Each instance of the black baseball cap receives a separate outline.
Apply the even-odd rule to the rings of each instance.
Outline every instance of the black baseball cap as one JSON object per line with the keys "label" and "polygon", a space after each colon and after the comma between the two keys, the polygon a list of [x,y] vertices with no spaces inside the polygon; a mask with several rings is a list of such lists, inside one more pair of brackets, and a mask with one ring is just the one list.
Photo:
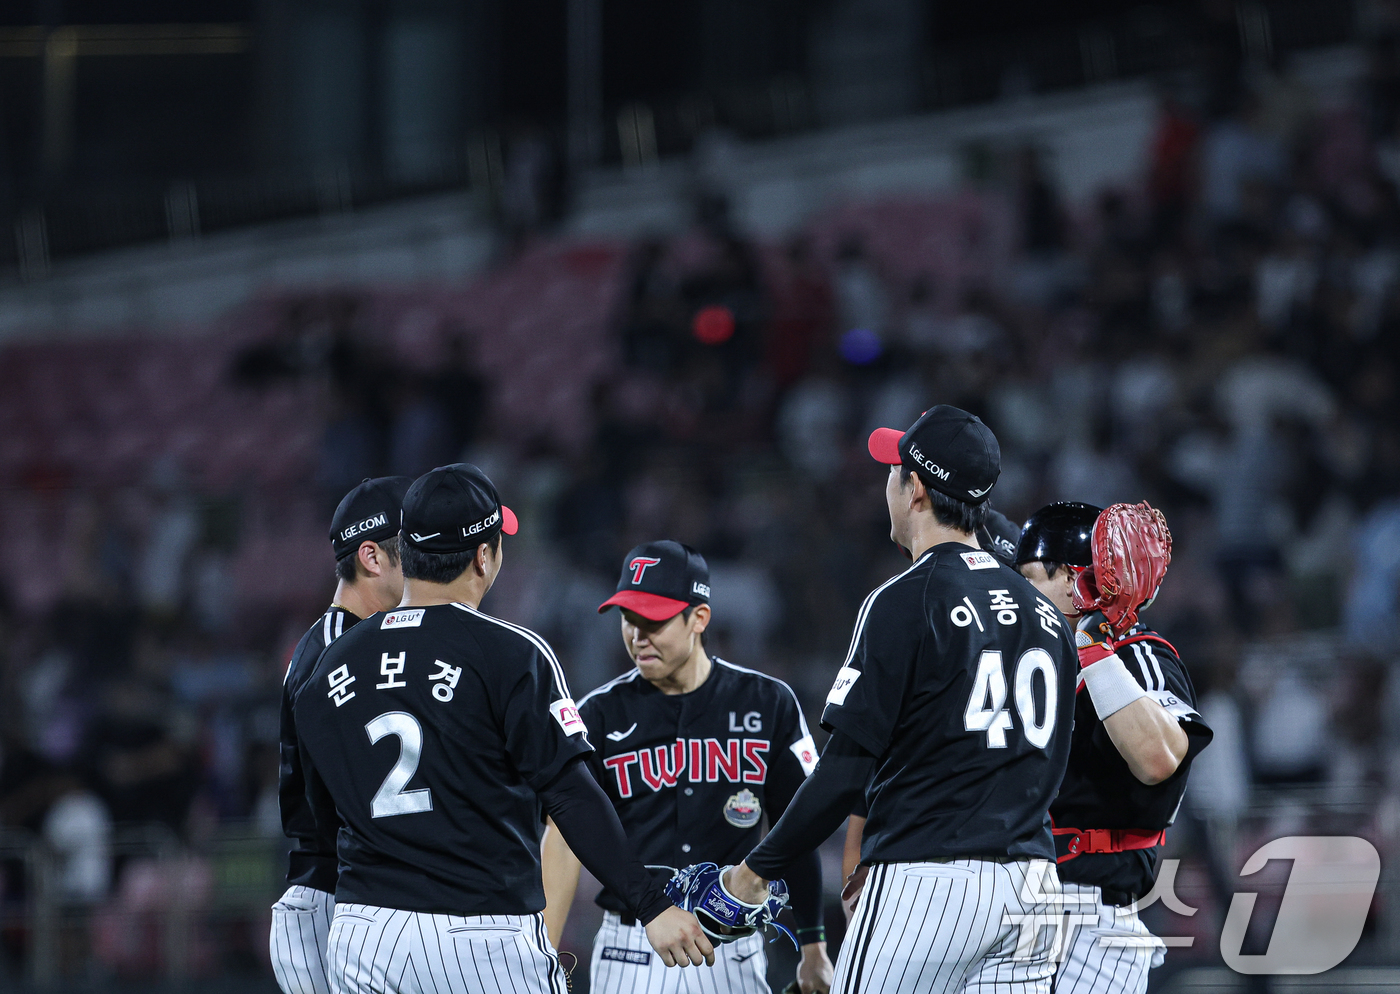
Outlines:
{"label": "black baseball cap", "polygon": [[518,521],[514,513],[501,502],[495,486],[481,469],[469,463],[456,463],[434,469],[413,482],[403,499],[402,532],[407,543],[425,552],[443,554],[473,550],[499,532],[514,536],[518,529]]}
{"label": "black baseball cap", "polygon": [[675,541],[663,540],[640,545],[631,550],[624,559],[616,593],[598,608],[599,614],[613,606],[628,609],[652,621],[665,621],[694,605],[708,602],[710,597],[709,570],[705,559],[694,549]]}
{"label": "black baseball cap", "polygon": [[986,500],[1000,473],[1000,446],[990,429],[974,415],[950,405],[938,405],[925,412],[904,432],[890,428],[878,428],[869,436],[868,449],[873,458],[882,463],[907,466],[917,472],[924,485],[965,503],[980,504]]}
{"label": "black baseball cap", "polygon": [[1012,566],[1021,530],[1006,516],[993,508],[989,508],[983,525],[977,532],[978,541],[983,550],[990,553],[1005,565]]}
{"label": "black baseball cap", "polygon": [[402,505],[405,494],[412,482],[409,477],[398,476],[364,480],[341,500],[333,516],[330,529],[330,538],[337,561],[355,553],[363,541],[382,542],[399,533]]}
{"label": "black baseball cap", "polygon": [[1015,552],[1015,565],[1033,561],[1060,563],[1072,566],[1087,567],[1093,564],[1092,535],[1095,522],[1102,509],[1086,503],[1076,502],[1056,502],[1040,508],[1023,525]]}

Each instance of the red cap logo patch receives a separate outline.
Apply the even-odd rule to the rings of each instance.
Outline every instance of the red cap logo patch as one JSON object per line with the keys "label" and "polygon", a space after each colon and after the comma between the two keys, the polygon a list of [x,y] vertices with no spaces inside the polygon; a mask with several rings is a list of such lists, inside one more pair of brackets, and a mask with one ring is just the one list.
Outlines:
{"label": "red cap logo patch", "polygon": [[636,557],[628,564],[633,573],[632,583],[637,586],[642,582],[643,576],[648,567],[659,564],[661,560],[659,558],[647,557]]}

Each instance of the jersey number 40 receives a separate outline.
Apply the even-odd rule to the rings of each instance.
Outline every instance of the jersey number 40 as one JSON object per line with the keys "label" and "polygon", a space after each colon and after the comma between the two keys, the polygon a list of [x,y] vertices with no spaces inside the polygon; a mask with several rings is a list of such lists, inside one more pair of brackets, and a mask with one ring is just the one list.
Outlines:
{"label": "jersey number 40", "polygon": [[[1035,647],[1025,651],[1017,661],[1013,680],[1016,709],[1020,717],[1025,738],[1032,746],[1044,750],[1051,739],[1056,721],[1058,687],[1054,660],[1046,650]],[[1007,748],[1006,731],[1013,729],[1013,720],[1005,706],[1008,689],[1000,651],[986,650],[980,654],[972,691],[964,713],[965,729],[969,731],[986,732],[988,748]],[[1038,723],[1033,681],[1037,671],[1041,674],[1044,685],[1044,716]]]}

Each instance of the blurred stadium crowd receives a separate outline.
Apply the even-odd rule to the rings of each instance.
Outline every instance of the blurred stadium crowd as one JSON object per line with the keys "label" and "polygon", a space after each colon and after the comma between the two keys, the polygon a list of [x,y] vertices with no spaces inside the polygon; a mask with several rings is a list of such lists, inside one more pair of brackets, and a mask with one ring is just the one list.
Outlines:
{"label": "blurred stadium crowd", "polygon": [[[624,667],[613,619],[595,616],[627,547],[663,535],[697,546],[712,563],[717,653],[788,679],[815,717],[863,594],[901,567],[880,497],[885,474],[864,453],[870,428],[906,425],[934,402],[976,411],[1002,440],[1003,472],[992,503],[1017,521],[1048,500],[1149,501],[1165,510],[1176,540],[1172,568],[1149,620],[1181,649],[1217,738],[1195,766],[1181,833],[1203,901],[1237,869],[1236,828],[1266,809],[1272,831],[1339,818],[1383,846],[1400,821],[1393,757],[1400,744],[1400,681],[1391,679],[1400,614],[1400,49],[1383,43],[1350,107],[1319,114],[1306,93],[1266,69],[1220,71],[1197,101],[1162,100],[1148,171],[1135,187],[1102,191],[1090,205],[1064,204],[1035,148],[983,149],[978,182],[944,200],[856,202],[825,210],[783,244],[759,242],[731,223],[722,191],[698,189],[689,233],[629,245],[576,243],[538,234],[472,286],[281,296],[238,311],[201,337],[8,346],[0,460],[6,541],[0,783],[4,907],[21,908],[36,885],[21,856],[25,838],[43,838],[56,856],[47,886],[56,908],[92,908],[94,970],[138,974],[159,960],[150,929],[114,912],[155,912],[179,891],[187,909],[217,906],[221,887],[256,894],[230,912],[226,934],[191,938],[183,963],[196,971],[265,957],[261,888],[276,881],[276,838],[276,713],[281,674],[294,642],[330,598],[334,570],[325,534],[334,502],[365,475],[411,473],[463,457],[487,469],[523,522],[486,609],[541,630],[557,648],[578,694]],[[0,935],[12,971],[21,969],[27,934],[10,913]]]}

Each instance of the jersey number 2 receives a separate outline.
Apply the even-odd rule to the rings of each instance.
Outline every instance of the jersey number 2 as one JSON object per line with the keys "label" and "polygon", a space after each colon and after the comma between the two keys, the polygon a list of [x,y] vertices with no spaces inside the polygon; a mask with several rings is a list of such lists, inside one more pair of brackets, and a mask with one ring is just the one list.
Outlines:
{"label": "jersey number 2", "polygon": [[[1045,749],[1052,735],[1055,724],[1058,689],[1054,660],[1046,650],[1036,647],[1025,651],[1017,661],[1014,677],[1015,707],[1020,716],[1026,740],[1036,748]],[[1002,652],[987,650],[980,654],[972,692],[965,711],[965,731],[986,731],[988,748],[1007,748],[1006,731],[1013,727],[1012,719],[1005,706],[1008,689],[1002,663]],[[1037,723],[1036,707],[1033,689],[1033,676],[1037,671],[1041,672],[1045,687],[1045,711],[1043,723]]]}
{"label": "jersey number 2", "polygon": [[372,745],[391,734],[399,739],[400,751],[398,759],[371,800],[371,818],[379,818],[431,811],[433,807],[430,790],[426,788],[404,791],[404,787],[414,776],[421,760],[423,737],[421,724],[413,715],[403,712],[389,712],[375,718],[364,726]]}

